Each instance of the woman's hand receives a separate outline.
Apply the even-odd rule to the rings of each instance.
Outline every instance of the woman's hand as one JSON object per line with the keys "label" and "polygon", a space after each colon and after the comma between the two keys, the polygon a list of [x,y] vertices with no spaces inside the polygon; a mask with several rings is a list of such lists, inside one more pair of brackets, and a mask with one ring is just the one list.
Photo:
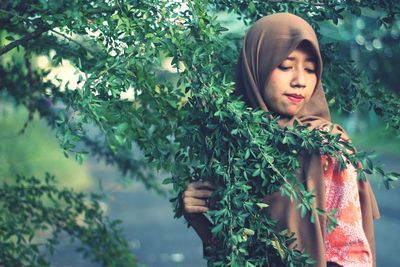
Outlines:
{"label": "woman's hand", "polygon": [[189,213],[202,213],[206,212],[210,210],[209,203],[209,199],[212,195],[215,189],[213,185],[209,182],[201,182],[193,182],[188,185],[183,195],[184,212]]}

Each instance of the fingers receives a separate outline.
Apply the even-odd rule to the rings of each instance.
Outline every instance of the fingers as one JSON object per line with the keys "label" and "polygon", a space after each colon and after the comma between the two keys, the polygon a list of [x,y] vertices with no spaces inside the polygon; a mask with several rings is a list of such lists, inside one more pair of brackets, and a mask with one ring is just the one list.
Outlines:
{"label": "fingers", "polygon": [[184,211],[188,213],[203,213],[209,211],[209,207],[207,207],[207,202],[206,204],[205,198],[206,198],[211,196],[213,192],[212,191],[202,190],[186,190],[184,193],[183,197]]}
{"label": "fingers", "polygon": [[202,206],[207,207],[207,204],[205,200],[204,199],[192,198],[184,198],[184,204],[188,206]]}
{"label": "fingers", "polygon": [[207,204],[205,200],[197,198],[185,196],[183,199],[184,208],[185,212],[192,213],[201,213],[209,211],[209,207],[207,207]]}
{"label": "fingers", "polygon": [[215,188],[215,186],[208,181],[203,182],[199,181],[195,181],[197,182],[193,182],[189,184],[188,183],[187,189],[210,189],[214,190]]}
{"label": "fingers", "polygon": [[188,213],[204,213],[209,211],[209,208],[208,207],[198,206],[185,206],[184,211]]}
{"label": "fingers", "polygon": [[206,202],[204,199],[200,199],[191,197],[184,197],[183,200],[184,208],[185,212],[190,213],[203,213],[209,211],[209,207],[208,207]]}
{"label": "fingers", "polygon": [[210,198],[213,194],[215,188],[209,181],[203,182],[198,181],[188,184],[187,188],[184,193],[183,196],[184,211],[188,213],[202,213],[206,212],[210,210],[206,203],[205,199]]}
{"label": "fingers", "polygon": [[183,197],[185,198],[189,197],[190,198],[207,198],[212,196],[213,192],[214,191],[207,190],[189,189],[188,189],[184,192]]}

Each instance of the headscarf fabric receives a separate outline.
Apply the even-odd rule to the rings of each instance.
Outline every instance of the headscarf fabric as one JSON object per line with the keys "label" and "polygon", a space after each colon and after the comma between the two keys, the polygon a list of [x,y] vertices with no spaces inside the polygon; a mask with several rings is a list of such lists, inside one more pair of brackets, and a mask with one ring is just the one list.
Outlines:
{"label": "headscarf fabric", "polygon": [[[244,101],[251,107],[270,111],[263,95],[270,73],[294,50],[303,42],[307,42],[313,50],[316,62],[317,84],[310,99],[294,117],[281,116],[278,123],[281,128],[292,124],[296,120],[310,129],[330,127],[332,133],[339,133],[343,140],[350,141],[347,135],[339,125],[332,124],[328,106],[323,89],[321,80],[322,74],[322,60],[316,35],[310,24],[298,16],[288,13],[278,13],[261,18],[249,29],[245,36],[242,49],[239,57],[236,76],[236,94],[243,96]],[[278,191],[265,197],[264,201],[269,204],[268,210],[271,217],[278,220],[278,227],[282,229],[286,228],[295,233],[297,249],[303,250],[316,260],[318,267],[327,266],[325,254],[325,246],[324,237],[326,221],[325,216],[315,215],[315,223],[311,222],[309,213],[305,218],[301,218],[297,203],[290,201],[288,197],[282,197]],[[315,207],[325,209],[325,194],[322,163],[320,154],[314,154],[300,159],[301,165],[301,170],[296,178],[305,185],[308,191],[315,190]],[[376,201],[370,185],[367,181],[358,181],[359,192],[363,223],[363,227],[375,262],[375,247],[373,223],[373,219],[380,217]]]}

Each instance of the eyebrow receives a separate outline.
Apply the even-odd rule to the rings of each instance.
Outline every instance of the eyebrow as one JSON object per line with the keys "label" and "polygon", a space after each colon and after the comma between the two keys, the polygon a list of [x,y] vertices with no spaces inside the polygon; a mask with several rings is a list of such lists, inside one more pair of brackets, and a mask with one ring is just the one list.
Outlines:
{"label": "eyebrow", "polygon": [[[306,61],[308,62],[315,63],[316,65],[316,60],[313,58],[306,58],[305,62]],[[293,57],[288,57],[284,60],[288,60],[293,61],[296,59]]]}

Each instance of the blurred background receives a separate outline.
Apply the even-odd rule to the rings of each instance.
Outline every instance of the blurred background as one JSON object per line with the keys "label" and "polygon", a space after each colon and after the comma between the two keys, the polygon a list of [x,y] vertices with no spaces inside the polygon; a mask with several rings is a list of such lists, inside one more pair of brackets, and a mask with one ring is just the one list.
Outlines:
{"label": "blurred background", "polygon": [[[36,115],[23,134],[19,134],[28,116],[28,112],[23,108],[15,106],[7,95],[2,94],[0,100],[0,180],[13,179],[18,174],[41,177],[47,172],[54,174],[62,186],[70,187],[83,192],[100,191],[106,193],[102,207],[107,215],[114,219],[121,219],[125,235],[134,254],[138,256],[139,262],[148,266],[207,266],[202,257],[202,244],[192,229],[188,229],[183,220],[174,220],[172,208],[167,197],[160,196],[153,192],[146,191],[142,185],[125,176],[114,167],[90,158],[81,165],[71,159],[65,158],[52,131]],[[390,29],[376,27],[375,14],[371,13],[356,19],[349,17],[339,21],[338,26],[323,23],[321,32],[326,41],[336,41],[340,43],[340,52],[349,55],[362,70],[368,73],[372,80],[380,80],[388,90],[399,93],[400,76],[397,67],[400,63],[400,20]],[[400,142],[396,134],[385,126],[374,112],[369,112],[367,107],[360,107],[359,111],[348,113],[343,110],[336,110],[333,105],[332,114],[333,120],[343,125],[352,138],[357,148],[376,153],[376,160],[385,165],[385,170],[400,172]],[[400,218],[400,191],[399,186],[388,191],[382,187],[379,182],[371,178],[381,213],[381,219],[376,221],[376,237],[378,266],[400,266],[400,259],[397,255],[398,249]],[[77,245],[66,240],[61,243],[52,259],[54,266],[64,267],[71,266],[98,266],[87,261],[75,252]],[[52,67],[49,58],[40,55],[36,60],[37,68],[50,69],[48,79],[59,79],[61,83],[74,82],[78,79],[74,67],[65,60],[59,67]],[[230,29],[231,33],[242,35],[247,27],[228,14],[220,13],[219,17],[224,26]],[[164,58],[163,63],[166,78],[174,78],[174,72],[169,58]],[[159,173],[160,184],[165,174]]]}

